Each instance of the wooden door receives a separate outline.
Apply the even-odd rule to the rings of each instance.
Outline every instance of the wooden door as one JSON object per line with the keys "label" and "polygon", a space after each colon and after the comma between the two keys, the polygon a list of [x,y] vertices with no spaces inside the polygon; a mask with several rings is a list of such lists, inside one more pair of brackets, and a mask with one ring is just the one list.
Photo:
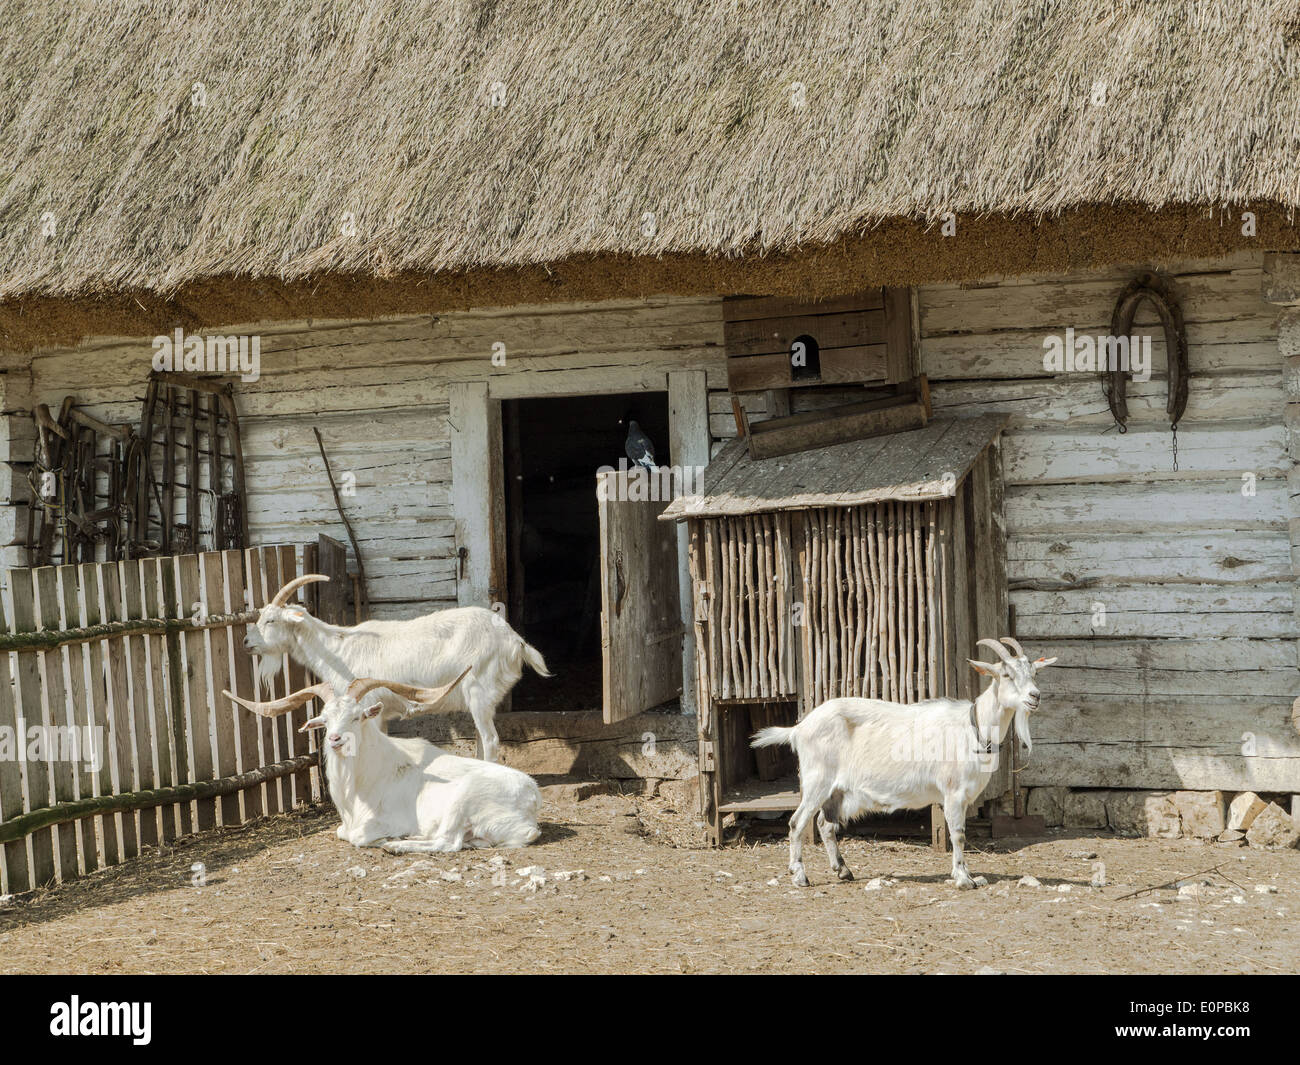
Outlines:
{"label": "wooden door", "polygon": [[637,470],[597,474],[602,602],[601,627],[604,721],[611,724],[678,697],[682,687],[682,624],[679,597],[676,524],[656,520],[671,500],[671,476],[666,470],[653,473]]}

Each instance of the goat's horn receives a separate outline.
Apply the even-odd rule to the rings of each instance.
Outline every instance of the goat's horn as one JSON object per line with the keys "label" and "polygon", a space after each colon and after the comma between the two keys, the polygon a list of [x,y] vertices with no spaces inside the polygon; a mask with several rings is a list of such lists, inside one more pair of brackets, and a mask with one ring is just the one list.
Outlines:
{"label": "goat's horn", "polygon": [[1027,657],[1026,653],[1016,639],[1009,636],[1000,638],[1001,642],[1011,647],[1019,657]]}
{"label": "goat's horn", "polygon": [[223,690],[223,694],[234,702],[263,717],[275,717],[299,708],[314,697],[327,702],[335,696],[329,683],[322,682],[293,693],[278,700],[259,702],[238,697],[228,691]]}
{"label": "goat's horn", "polygon": [[358,700],[371,691],[377,688],[385,688],[402,698],[414,703],[430,705],[437,704],[468,675],[472,667],[467,667],[461,674],[448,684],[438,687],[417,687],[375,678],[358,678],[349,685],[348,693],[351,698]]}
{"label": "goat's horn", "polygon": [[268,605],[275,606],[282,606],[287,602],[290,595],[304,585],[316,582],[328,582],[330,577],[319,574],[307,574],[296,578],[285,585],[278,591],[273,599]]}
{"label": "goat's horn", "polygon": [[1003,662],[1009,663],[1013,661],[1012,657],[1003,645],[995,640],[990,639],[981,639],[977,641],[978,645],[985,646],[991,648]]}

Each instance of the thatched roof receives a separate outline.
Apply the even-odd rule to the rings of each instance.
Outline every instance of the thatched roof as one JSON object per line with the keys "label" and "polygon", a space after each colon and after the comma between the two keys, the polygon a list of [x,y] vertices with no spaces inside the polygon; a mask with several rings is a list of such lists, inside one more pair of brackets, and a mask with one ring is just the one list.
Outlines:
{"label": "thatched roof", "polygon": [[1259,239],[1292,246],[1286,212],[1300,204],[1300,19],[1292,0],[1194,5],[1160,0],[863,0],[714,0],[634,4],[618,0],[249,0],[92,4],[71,0],[0,0],[0,303],[35,297],[79,298],[110,293],[175,294],[218,278],[315,285],[320,278],[444,278],[479,270],[547,268],[567,262],[627,263],[790,255],[882,233],[897,219],[926,232],[945,211],[963,220],[1060,218],[1091,205],[1134,211],[1258,204],[1267,215]]}

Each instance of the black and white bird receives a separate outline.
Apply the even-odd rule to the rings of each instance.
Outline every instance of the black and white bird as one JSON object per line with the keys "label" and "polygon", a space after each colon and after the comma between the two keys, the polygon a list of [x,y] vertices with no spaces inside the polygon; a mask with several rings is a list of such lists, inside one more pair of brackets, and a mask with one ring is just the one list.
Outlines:
{"label": "black and white bird", "polygon": [[637,465],[652,471],[656,469],[654,447],[652,441],[639,426],[636,420],[628,420],[629,427],[625,445],[625,450],[628,458]]}

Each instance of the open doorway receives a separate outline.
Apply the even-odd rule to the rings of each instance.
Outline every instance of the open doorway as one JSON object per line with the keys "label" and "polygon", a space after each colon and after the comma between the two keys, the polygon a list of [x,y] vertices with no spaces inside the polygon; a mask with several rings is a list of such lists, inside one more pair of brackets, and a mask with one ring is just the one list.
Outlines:
{"label": "open doorway", "polygon": [[663,391],[590,396],[507,400],[502,405],[503,461],[506,512],[508,615],[514,628],[543,653],[554,677],[546,680],[527,670],[511,696],[513,710],[601,710],[602,704],[600,529],[595,476],[601,467],[617,467],[627,456],[625,449],[631,420],[651,440],[658,465],[670,465],[668,396]]}

